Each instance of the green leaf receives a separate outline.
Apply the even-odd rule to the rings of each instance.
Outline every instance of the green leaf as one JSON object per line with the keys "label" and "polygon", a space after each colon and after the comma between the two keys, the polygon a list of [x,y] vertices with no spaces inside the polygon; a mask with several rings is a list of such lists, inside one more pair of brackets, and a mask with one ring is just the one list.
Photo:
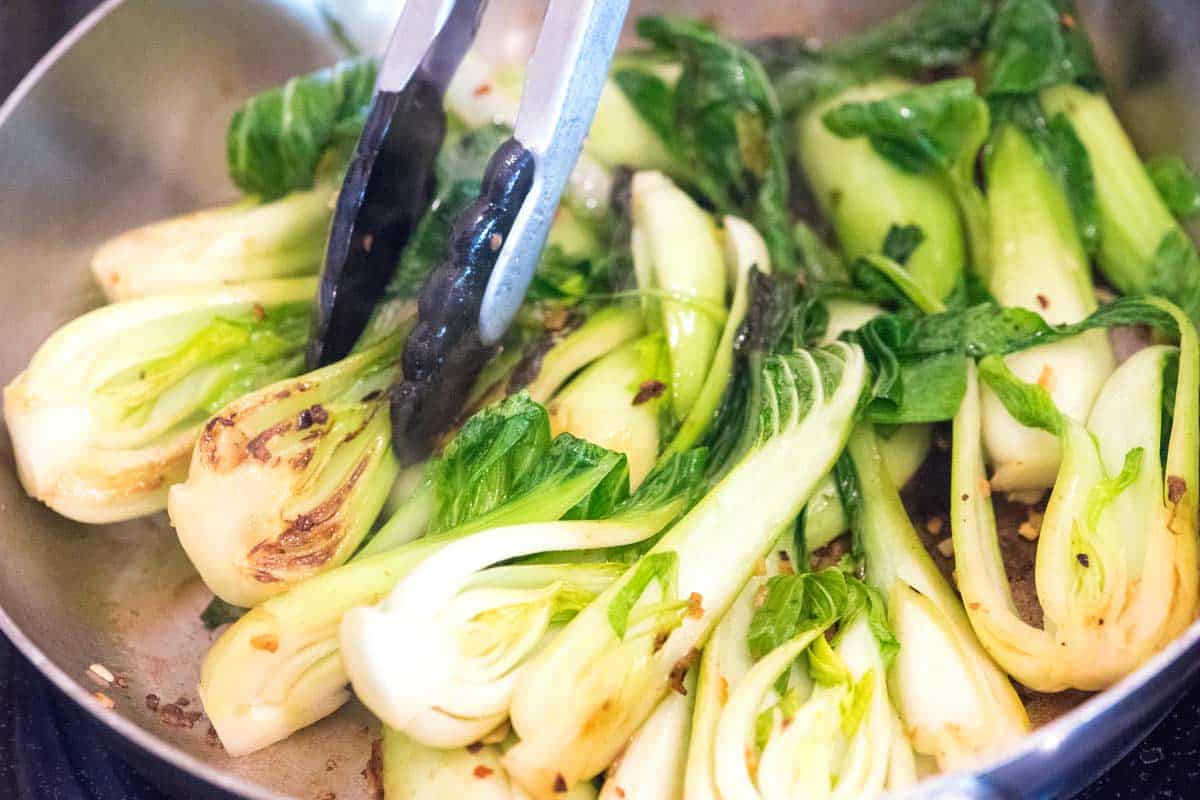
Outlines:
{"label": "green leaf", "polygon": [[915,78],[931,70],[959,66],[971,60],[981,45],[991,14],[991,4],[985,0],[926,0],[862,34],[833,44],[823,49],[815,49],[800,39],[771,40],[755,48],[776,84],[781,103],[788,115],[801,112],[816,103],[856,84],[864,83],[891,73]]}
{"label": "green leaf", "polygon": [[1087,504],[1087,523],[1089,530],[1095,531],[1104,510],[1114,502],[1123,492],[1134,484],[1142,467],[1145,448],[1139,447],[1132,449],[1125,454],[1121,471],[1115,476],[1105,478],[1092,487],[1088,495]]}
{"label": "green leaf", "polygon": [[902,170],[916,174],[934,172],[958,175],[973,167],[974,159],[986,136],[989,122],[989,113],[986,103],[976,94],[974,81],[967,77],[927,85],[877,101],[848,103],[827,112],[822,119],[828,130],[843,138],[866,137],[877,152]]}
{"label": "green leaf", "polygon": [[432,475],[438,510],[433,526],[434,531],[447,530],[490,511],[506,502],[516,491],[517,487],[543,463],[551,443],[549,417],[545,409],[522,392],[473,415],[449,444],[441,457],[433,466]]}
{"label": "green leaf", "polygon": [[882,248],[882,255],[902,266],[906,264],[911,255],[925,241],[925,234],[919,225],[893,225],[889,227]]}
{"label": "green leaf", "polygon": [[1164,156],[1153,159],[1147,163],[1146,168],[1151,180],[1173,214],[1180,220],[1188,220],[1200,214],[1200,176],[1182,158],[1175,156]]}
{"label": "green leaf", "polygon": [[248,609],[238,607],[224,601],[215,596],[201,614],[200,618],[206,630],[211,631],[224,625],[234,623],[247,613]]}
{"label": "green leaf", "polygon": [[842,618],[851,606],[854,596],[845,573],[836,568],[827,568],[817,572],[774,576],[768,579],[766,596],[763,603],[755,612],[747,633],[747,641],[751,654],[756,660],[802,632],[830,625]]}
{"label": "green leaf", "polygon": [[1013,374],[1001,356],[988,356],[979,361],[979,373],[984,382],[993,390],[1012,416],[1024,426],[1044,430],[1055,435],[1060,435],[1066,423],[1049,392],[1041,386],[1023,381]]}
{"label": "green leaf", "polygon": [[990,73],[989,94],[1034,94],[1042,89],[1063,84],[1076,83],[1089,88],[1099,88],[1101,80],[1088,37],[1083,30],[1072,0],[1005,0],[999,5],[988,36],[987,51]]}
{"label": "green leaf", "polygon": [[1179,229],[1167,234],[1159,244],[1150,267],[1145,289],[1146,294],[1156,295],[1174,302],[1194,321],[1200,320],[1200,257],[1193,242]]}
{"label": "green leaf", "polygon": [[614,71],[612,78],[641,117],[665,143],[673,142],[675,134],[675,95],[671,87],[657,75],[652,72],[634,68],[625,68]]}
{"label": "green leaf", "polygon": [[856,584],[865,605],[868,625],[880,647],[881,656],[886,666],[899,651],[901,645],[890,625],[886,604],[880,591],[867,583]]}
{"label": "green leaf", "polygon": [[273,88],[256,95],[235,112],[228,129],[226,145],[228,166],[232,180],[243,192],[271,200],[293,190],[312,186],[321,156],[337,136],[346,136],[339,125],[348,120],[361,119],[361,111],[371,101],[376,73],[376,63],[370,59],[352,59],[310,74],[293,78],[282,86]]}
{"label": "green leaf", "polygon": [[[853,279],[855,286],[865,294],[867,299],[878,304],[914,309],[922,313],[936,313],[946,309],[939,299],[928,294],[921,284],[900,264],[885,255],[869,255],[857,260],[853,266]],[[904,247],[901,243],[892,247]]]}
{"label": "green leaf", "polygon": [[848,277],[846,266],[839,252],[827,245],[811,226],[802,221],[796,223],[793,229],[793,237],[795,244],[800,268],[807,281],[815,283],[844,280]]}
{"label": "green leaf", "polygon": [[822,686],[835,686],[853,683],[853,676],[845,662],[835,650],[825,636],[819,636],[809,647],[806,652],[808,668],[808,672],[815,683]]}
{"label": "green leaf", "polygon": [[1089,253],[1094,253],[1099,244],[1099,228],[1100,212],[1094,177],[1087,150],[1078,137],[1073,126],[1063,113],[1048,117],[1037,95],[1004,95],[988,97],[992,111],[993,139],[1008,124],[1018,128],[1027,136],[1045,167],[1067,197],[1080,239]]}
{"label": "green leaf", "polygon": [[652,16],[639,19],[637,33],[655,46],[658,52],[680,62],[683,71],[675,88],[671,142],[691,182],[719,212],[738,215],[752,222],[765,239],[775,270],[794,271],[796,259],[790,233],[788,206],[790,183],[784,139],[784,122],[772,84],[759,61],[748,51],[692,19]]}
{"label": "green leaf", "polygon": [[608,610],[608,620],[613,630],[619,638],[623,638],[627,630],[630,614],[652,582],[658,582],[664,602],[674,600],[675,575],[678,565],[678,553],[671,551],[648,554],[640,560],[633,573],[610,603]]}

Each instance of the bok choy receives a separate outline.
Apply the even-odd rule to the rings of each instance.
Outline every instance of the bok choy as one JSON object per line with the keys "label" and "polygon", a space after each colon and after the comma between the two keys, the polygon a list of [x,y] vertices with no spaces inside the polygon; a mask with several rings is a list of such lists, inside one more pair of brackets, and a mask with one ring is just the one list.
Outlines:
{"label": "bok choy", "polygon": [[[199,692],[206,711],[227,750],[240,755],[268,746],[333,712],[350,697],[337,634],[342,617],[349,609],[378,602],[413,568],[446,544],[491,528],[578,516],[594,505],[606,508],[619,501],[628,482],[623,457],[569,437],[551,440],[549,420],[544,408],[520,394],[472,416],[432,468],[435,504],[429,535],[394,548],[380,550],[313,577],[259,604],[221,635],[203,662]],[[520,571],[490,584],[492,588],[529,589]],[[377,535],[387,537],[391,519]]]}
{"label": "bok choy", "polygon": [[204,580],[219,598],[236,606],[250,607],[316,573],[338,566],[350,557],[368,532],[398,476],[399,466],[392,451],[387,391],[399,375],[399,357],[407,323],[343,360],[296,379],[280,382],[243,396],[219,411],[206,424],[196,444],[187,480],[171,488],[167,508],[182,545]]}
{"label": "bok choy", "polygon": [[28,493],[69,518],[91,523],[114,522],[153,513],[165,507],[169,488],[186,478],[191,450],[211,414],[241,395],[301,372],[315,279],[302,278],[206,289],[194,289],[125,302],[95,310],[62,327],[44,342],[25,369],[4,390],[4,409],[22,483]]}
{"label": "bok choy", "polygon": [[[670,689],[672,675],[682,679],[714,626],[753,571],[755,561],[767,552],[781,527],[795,517],[819,479],[829,470],[842,446],[865,385],[866,367],[862,352],[855,346],[838,344],[829,348],[770,357],[764,368],[764,396],[758,408],[757,445],[681,520],[673,526],[627,573],[583,611],[527,665],[512,695],[511,718],[520,741],[504,758],[510,775],[535,797],[552,796],[556,786],[566,788],[600,773]],[[690,611],[684,615],[662,613],[683,601]],[[740,530],[738,537],[726,536],[729,529]],[[796,460],[802,442],[804,458]]]}
{"label": "bok choy", "polygon": [[[546,583],[524,591],[462,592],[475,573],[489,565],[539,553],[623,547],[646,539],[667,527],[687,509],[702,474],[703,452],[683,454],[662,465],[633,497],[615,507],[602,508],[593,503],[569,519],[495,527],[445,546],[403,577],[383,603],[346,613],[341,626],[342,658],[357,696],[386,723],[427,745],[443,747],[466,746],[505,721],[512,696],[527,663],[558,624],[589,604],[608,584],[593,589],[572,574],[600,569],[590,564],[542,565],[548,573]],[[573,447],[599,448],[581,443],[564,434]],[[665,608],[659,613],[680,617],[686,603],[673,613]],[[608,574],[609,583],[624,570]],[[423,658],[410,658],[414,647]]]}
{"label": "bok choy", "polygon": [[1146,299],[1144,305],[1171,317],[1180,345],[1147,347],[1122,364],[1105,383],[1085,424],[1058,411],[1045,389],[1018,380],[997,357],[983,359],[978,371],[1018,420],[1057,435],[1064,455],[1041,529],[1035,572],[1038,599],[1045,615],[1042,627],[1034,627],[1016,613],[1001,559],[980,449],[980,399],[973,371],[960,413],[955,419],[952,489],[952,524],[959,588],[980,642],[1006,671],[1027,686],[1042,691],[1105,688],[1132,671],[1187,627],[1197,613],[1197,503],[1200,360],[1195,329],[1181,310],[1160,299]]}

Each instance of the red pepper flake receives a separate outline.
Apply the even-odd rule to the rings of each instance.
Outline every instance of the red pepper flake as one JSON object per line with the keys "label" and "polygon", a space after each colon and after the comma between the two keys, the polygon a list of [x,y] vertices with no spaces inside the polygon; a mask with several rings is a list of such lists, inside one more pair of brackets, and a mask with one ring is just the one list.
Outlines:
{"label": "red pepper flake", "polygon": [[92,695],[95,700],[103,707],[108,710],[111,710],[115,708],[115,701],[107,695],[101,692],[94,692]]}
{"label": "red pepper flake", "polygon": [[672,689],[681,695],[686,696],[687,692],[684,682],[691,665],[695,662],[699,655],[699,650],[693,648],[672,667],[669,677],[669,684]]}
{"label": "red pepper flake", "polygon": [[469,753],[474,754],[480,752],[484,746],[482,742],[477,741],[470,744],[466,746],[466,749]]}
{"label": "red pepper flake", "polygon": [[701,593],[691,592],[688,599],[687,616],[693,619],[702,619],[704,612],[702,605],[703,599]]}
{"label": "red pepper flake", "polygon": [[623,798],[627,795],[624,789],[618,786],[615,789],[615,793],[619,798]]}
{"label": "red pepper flake", "polygon": [[160,698],[155,694],[146,694],[145,701],[146,707],[154,713],[158,710],[160,702]]}
{"label": "red pepper flake", "polygon": [[266,312],[264,307],[258,303],[254,303],[252,310],[255,320],[260,322],[266,319]]}
{"label": "red pepper flake", "polygon": [[493,91],[492,85],[487,83],[477,85],[473,91],[473,95],[476,97],[480,97],[488,95]]}
{"label": "red pepper flake", "polygon": [[1171,503],[1179,503],[1187,492],[1187,484],[1185,479],[1179,476],[1168,476],[1167,482],[1168,486],[1168,498]]}
{"label": "red pepper flake", "polygon": [[640,405],[659,397],[664,393],[666,386],[662,381],[654,380],[642,382],[632,402],[633,405]]}
{"label": "red pepper flake", "polygon": [[554,782],[553,791],[556,793],[566,793],[567,787],[565,779],[563,775],[561,773],[557,774]]}
{"label": "red pepper flake", "polygon": [[279,640],[277,636],[273,634],[261,634],[251,638],[250,643],[253,648],[273,653],[278,650]]}
{"label": "red pepper flake", "polygon": [[1060,22],[1063,28],[1067,30],[1073,30],[1077,27],[1077,23],[1073,15],[1069,13],[1063,13],[1060,17]]}
{"label": "red pepper flake", "polygon": [[484,765],[480,764],[475,767],[473,771],[474,777],[478,779],[485,779],[493,774],[494,770]]}
{"label": "red pepper flake", "polygon": [[719,678],[719,701],[721,706],[725,706],[728,701],[729,697],[729,684],[727,679],[723,676]]}
{"label": "red pepper flake", "polygon": [[1050,303],[1049,298],[1045,295],[1040,293],[1036,295],[1036,299],[1038,303],[1040,308],[1044,310],[1049,308]]}

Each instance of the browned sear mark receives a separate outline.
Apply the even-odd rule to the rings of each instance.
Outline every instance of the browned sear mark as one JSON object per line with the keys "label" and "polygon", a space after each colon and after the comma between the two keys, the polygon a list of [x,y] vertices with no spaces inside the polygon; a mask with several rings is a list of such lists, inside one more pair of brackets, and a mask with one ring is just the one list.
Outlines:
{"label": "browned sear mark", "polygon": [[662,381],[654,380],[649,380],[642,383],[639,387],[632,402],[633,405],[640,405],[659,397],[664,393],[666,386]]}
{"label": "browned sear mark", "polygon": [[474,754],[480,752],[484,746],[482,742],[476,741],[466,746],[466,749],[469,753]]}
{"label": "browned sear mark", "polygon": [[1172,503],[1179,503],[1185,495],[1187,490],[1187,484],[1185,479],[1179,476],[1168,476],[1167,482],[1168,486],[1168,500]]}
{"label": "browned sear mark", "polygon": [[1047,296],[1040,293],[1036,295],[1036,298],[1040,308],[1044,310],[1049,308],[1050,302]]}
{"label": "browned sear mark", "polygon": [[685,656],[675,663],[671,670],[668,681],[671,688],[679,694],[686,696],[687,692],[684,682],[691,665],[695,662],[699,655],[699,650],[693,647]]}
{"label": "browned sear mark", "polygon": [[293,428],[293,422],[285,420],[274,424],[261,432],[248,442],[246,449],[252,457],[262,463],[270,461],[272,454],[267,446],[271,439],[288,432]]}
{"label": "browned sear mark", "polygon": [[1090,559],[1086,553],[1076,553],[1076,559],[1080,565],[1086,568],[1090,567]]}
{"label": "browned sear mark", "polygon": [[564,776],[560,773],[556,775],[553,790],[556,793],[565,793],[568,789]]}

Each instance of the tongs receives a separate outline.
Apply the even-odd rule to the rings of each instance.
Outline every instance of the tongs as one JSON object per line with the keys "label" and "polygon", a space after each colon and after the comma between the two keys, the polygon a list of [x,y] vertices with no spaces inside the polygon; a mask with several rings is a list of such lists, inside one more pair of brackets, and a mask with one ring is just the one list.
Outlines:
{"label": "tongs", "polygon": [[[535,270],[561,196],[594,115],[627,10],[629,0],[550,0],[528,69],[513,137],[500,146],[487,165],[479,197],[456,218],[444,261],[431,272],[418,296],[418,322],[406,341],[402,361],[404,379],[392,391],[393,433],[398,454],[408,463],[425,455],[435,439],[452,425],[473,382],[516,315]],[[487,0],[407,0],[380,68],[374,98],[336,205],[308,351],[309,368],[331,364],[350,353],[384,292],[403,250],[437,190],[434,163],[447,131],[443,95],[478,29]]]}

